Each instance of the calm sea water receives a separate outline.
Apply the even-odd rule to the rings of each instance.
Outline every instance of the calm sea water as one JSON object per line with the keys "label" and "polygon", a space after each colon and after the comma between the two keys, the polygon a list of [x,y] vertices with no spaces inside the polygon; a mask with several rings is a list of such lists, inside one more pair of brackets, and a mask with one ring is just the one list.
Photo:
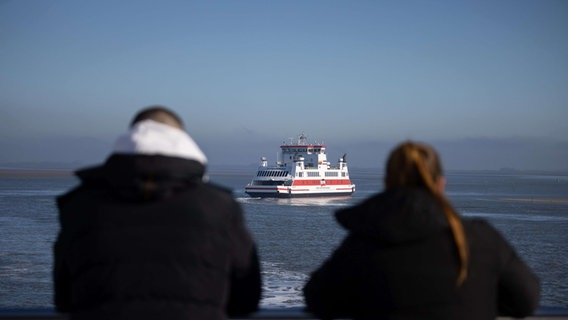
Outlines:
{"label": "calm sea water", "polygon": [[[541,305],[568,307],[568,176],[560,174],[541,175],[520,173],[513,174],[464,172],[448,174],[447,194],[456,208],[465,216],[484,217],[504,234],[541,279],[543,289]],[[301,290],[311,271],[318,267],[341,241],[346,233],[333,221],[334,210],[357,203],[382,189],[382,177],[377,170],[351,169],[351,178],[358,187],[353,197],[301,199],[261,199],[248,197],[243,189],[253,173],[236,167],[211,172],[211,181],[233,188],[235,196],[243,207],[249,227],[258,243],[262,262],[264,289],[263,308],[295,307],[303,305]],[[52,307],[52,284],[51,277],[52,257],[51,248],[59,227],[54,197],[64,192],[77,183],[75,178],[67,176],[0,176],[0,308],[25,308]]]}

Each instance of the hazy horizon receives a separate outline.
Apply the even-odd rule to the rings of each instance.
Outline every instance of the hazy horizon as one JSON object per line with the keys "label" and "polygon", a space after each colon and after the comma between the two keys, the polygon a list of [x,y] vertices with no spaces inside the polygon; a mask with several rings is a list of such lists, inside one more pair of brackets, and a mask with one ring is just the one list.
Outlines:
{"label": "hazy horizon", "polygon": [[[534,139],[529,140],[519,138],[503,139],[471,138],[473,139],[429,141],[439,152],[446,170],[510,170],[561,172],[568,172],[568,167],[564,160],[568,158],[568,142],[559,140],[553,141]],[[19,148],[19,158],[9,159],[4,158],[0,162],[0,167],[17,168],[53,168],[76,169],[101,163],[110,155],[114,140],[105,141],[94,138],[79,138],[63,140],[36,141]],[[268,157],[269,164],[274,164],[280,146],[286,139],[270,141],[260,139],[254,142],[239,140],[224,144],[214,141],[210,143],[198,143],[208,157],[208,167],[213,168],[232,166],[257,166],[261,156]],[[341,155],[347,154],[349,167],[366,168],[382,168],[391,149],[401,141],[360,141],[335,143],[322,140],[327,147],[328,160],[335,165]],[[547,160],[541,155],[555,155]]]}

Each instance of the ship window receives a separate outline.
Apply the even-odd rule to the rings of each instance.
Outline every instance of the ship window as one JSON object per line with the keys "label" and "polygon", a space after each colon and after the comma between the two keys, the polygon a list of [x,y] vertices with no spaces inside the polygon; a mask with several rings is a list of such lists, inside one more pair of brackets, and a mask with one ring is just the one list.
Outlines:
{"label": "ship window", "polygon": [[282,181],[257,181],[256,180],[255,185],[282,185],[285,183]]}
{"label": "ship window", "polygon": [[299,177],[303,177],[303,172],[299,172],[298,175]]}

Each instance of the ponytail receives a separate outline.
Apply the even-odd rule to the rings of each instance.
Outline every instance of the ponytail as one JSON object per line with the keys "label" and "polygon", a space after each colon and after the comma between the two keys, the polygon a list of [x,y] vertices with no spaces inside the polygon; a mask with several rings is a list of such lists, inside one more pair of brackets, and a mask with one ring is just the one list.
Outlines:
{"label": "ponytail", "polygon": [[467,277],[467,268],[469,261],[469,251],[464,229],[461,220],[459,216],[450,203],[436,184],[437,180],[442,177],[442,172],[440,160],[434,149],[427,145],[410,142],[406,142],[401,145],[391,153],[387,166],[386,184],[388,188],[396,186],[423,186],[427,188],[437,200],[441,206],[443,211],[452,231],[460,262],[460,267],[457,282],[457,287],[461,286]]}

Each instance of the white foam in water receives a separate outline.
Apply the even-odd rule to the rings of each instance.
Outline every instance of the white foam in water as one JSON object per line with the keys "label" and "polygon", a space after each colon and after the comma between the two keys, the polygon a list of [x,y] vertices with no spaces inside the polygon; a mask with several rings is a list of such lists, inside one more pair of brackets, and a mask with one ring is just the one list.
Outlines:
{"label": "white foam in water", "polygon": [[239,202],[244,203],[252,201],[257,201],[263,198],[257,197],[237,197],[234,199]]}
{"label": "white foam in water", "polygon": [[302,292],[302,289],[308,277],[307,275],[299,272],[289,271],[281,268],[281,264],[266,262],[262,262],[263,296],[260,306],[270,308],[284,308],[305,306]]}
{"label": "white foam in water", "polygon": [[298,206],[302,207],[313,206],[319,207],[323,206],[332,207],[344,207],[349,205],[352,198],[348,197],[309,197],[287,198],[272,198],[250,197],[237,197],[236,200],[242,203],[251,203],[263,201],[272,204],[286,206]]}
{"label": "white foam in water", "polygon": [[305,207],[315,206],[318,207],[324,206],[329,207],[339,207],[348,206],[348,201],[352,198],[346,197],[301,197],[299,198],[290,198],[276,199],[278,205],[296,206]]}
{"label": "white foam in water", "polygon": [[0,266],[0,278],[13,280],[14,281],[26,281],[29,273],[30,267],[29,263],[21,262],[20,261],[17,265],[15,261],[13,265]]}

